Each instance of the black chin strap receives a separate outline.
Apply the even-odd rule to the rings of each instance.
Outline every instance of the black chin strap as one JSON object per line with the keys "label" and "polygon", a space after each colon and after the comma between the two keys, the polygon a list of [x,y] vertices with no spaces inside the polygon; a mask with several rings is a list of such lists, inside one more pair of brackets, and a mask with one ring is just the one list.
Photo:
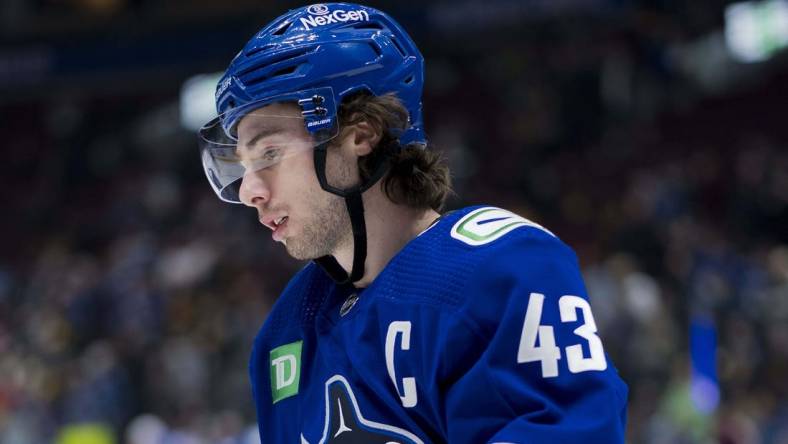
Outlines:
{"label": "black chin strap", "polygon": [[382,178],[388,168],[388,159],[382,156],[375,166],[369,178],[358,185],[347,189],[342,189],[331,186],[328,182],[326,175],[326,162],[328,143],[325,142],[314,149],[314,161],[315,169],[321,188],[326,191],[344,198],[352,227],[354,251],[352,269],[349,275],[333,256],[329,255],[323,256],[314,260],[338,285],[350,284],[361,279],[364,274],[364,268],[367,252],[367,240],[362,193],[368,189]]}

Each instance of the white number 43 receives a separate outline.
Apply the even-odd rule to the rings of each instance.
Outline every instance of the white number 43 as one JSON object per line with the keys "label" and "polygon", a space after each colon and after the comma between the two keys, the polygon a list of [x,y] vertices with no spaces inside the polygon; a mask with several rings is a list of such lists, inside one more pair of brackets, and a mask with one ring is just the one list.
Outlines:
{"label": "white number 43", "polygon": [[[526,311],[517,358],[518,363],[541,361],[542,376],[546,378],[559,376],[558,362],[561,358],[561,350],[555,345],[554,327],[539,325],[545,296],[538,293],[531,293]],[[596,334],[597,330],[589,303],[581,297],[570,295],[564,295],[558,300],[561,322],[577,322],[577,309],[582,310],[583,324],[574,330],[574,334],[581,337],[587,341],[590,349],[590,357],[583,357],[582,345],[578,344],[565,347],[568,367],[571,373],[576,373],[594,370],[606,370],[607,364],[601,340]]]}

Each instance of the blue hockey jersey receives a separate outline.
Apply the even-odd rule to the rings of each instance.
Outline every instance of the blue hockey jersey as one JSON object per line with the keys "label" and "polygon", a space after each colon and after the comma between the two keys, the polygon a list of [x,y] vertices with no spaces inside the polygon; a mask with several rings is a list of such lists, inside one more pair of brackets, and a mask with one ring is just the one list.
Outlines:
{"label": "blue hockey jersey", "polygon": [[390,262],[368,288],[338,287],[316,264],[309,264],[291,280],[269,315],[255,341],[249,370],[263,444],[273,443],[562,443],[607,444],[624,442],[627,388],[603,351],[574,252],[546,229],[510,212],[492,207],[472,207],[450,213],[409,243]]}

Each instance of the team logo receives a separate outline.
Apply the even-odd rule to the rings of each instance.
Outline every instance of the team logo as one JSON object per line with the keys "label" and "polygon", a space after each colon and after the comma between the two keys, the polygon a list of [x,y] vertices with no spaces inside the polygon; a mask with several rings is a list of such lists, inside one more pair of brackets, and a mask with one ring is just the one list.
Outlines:
{"label": "team logo", "polygon": [[309,14],[316,15],[323,15],[328,14],[329,10],[327,6],[323,4],[315,4],[308,7],[307,6],[307,11]]}
{"label": "team logo", "polygon": [[[325,420],[323,434],[318,444],[424,444],[421,440],[411,432],[389,425],[371,421],[365,418],[360,410],[357,400],[347,380],[342,375],[335,375],[326,382],[325,403]],[[301,440],[302,444],[309,444],[302,435]]]}
{"label": "team logo", "polygon": [[270,372],[272,396],[272,402],[275,403],[281,400],[298,394],[300,375],[301,349],[303,341],[297,341],[280,346],[270,351]]}
{"label": "team logo", "polygon": [[354,307],[360,297],[355,293],[353,293],[344,301],[340,309],[340,316],[343,317]]}
{"label": "team logo", "polygon": [[542,226],[520,216],[505,210],[493,207],[485,207],[473,211],[462,218],[454,225],[451,231],[451,236],[456,239],[473,246],[477,246],[489,243],[520,227],[532,227],[540,229],[553,236],[553,234]]}

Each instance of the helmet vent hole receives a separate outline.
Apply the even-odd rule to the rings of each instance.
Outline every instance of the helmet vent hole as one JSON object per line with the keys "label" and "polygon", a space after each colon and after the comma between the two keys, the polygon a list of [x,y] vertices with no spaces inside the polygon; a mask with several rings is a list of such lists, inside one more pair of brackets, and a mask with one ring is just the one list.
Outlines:
{"label": "helmet vent hole", "polygon": [[399,52],[400,56],[405,57],[405,52],[403,49],[394,37],[392,35],[391,39],[391,43],[392,42],[394,46],[397,50]]}
{"label": "helmet vent hole", "polygon": [[353,28],[356,29],[371,29],[382,30],[383,28],[382,24],[371,22],[359,22],[361,23],[356,23],[350,26]]}
{"label": "helmet vent hole", "polygon": [[274,77],[281,76],[289,74],[291,74],[296,71],[297,67],[298,66],[294,65],[284,68],[283,68],[273,73],[270,77]]}
{"label": "helmet vent hole", "polygon": [[412,75],[411,75],[405,79],[403,83],[407,85],[409,85],[413,83],[415,79],[416,78]]}
{"label": "helmet vent hole", "polygon": [[272,44],[268,44],[261,47],[255,48],[250,50],[246,52],[246,56],[252,56],[252,55],[267,51],[275,47],[277,45]]}
{"label": "helmet vent hole", "polygon": [[374,43],[370,43],[369,45],[375,54],[378,58],[382,56],[382,52],[380,47],[376,44]]}
{"label": "helmet vent hole", "polygon": [[284,34],[289,28],[292,24],[292,22],[287,22],[282,26],[271,34],[273,35],[280,36]]}
{"label": "helmet vent hole", "polygon": [[251,81],[256,79],[259,80],[260,75],[255,73],[261,71],[265,71],[267,67],[280,62],[293,63],[298,63],[298,61],[291,59],[296,59],[305,55],[310,52],[310,48],[298,48],[300,49],[286,51],[275,55],[263,56],[265,61],[260,63],[265,63],[265,66],[255,65],[240,71],[238,75],[242,78],[242,81]]}

